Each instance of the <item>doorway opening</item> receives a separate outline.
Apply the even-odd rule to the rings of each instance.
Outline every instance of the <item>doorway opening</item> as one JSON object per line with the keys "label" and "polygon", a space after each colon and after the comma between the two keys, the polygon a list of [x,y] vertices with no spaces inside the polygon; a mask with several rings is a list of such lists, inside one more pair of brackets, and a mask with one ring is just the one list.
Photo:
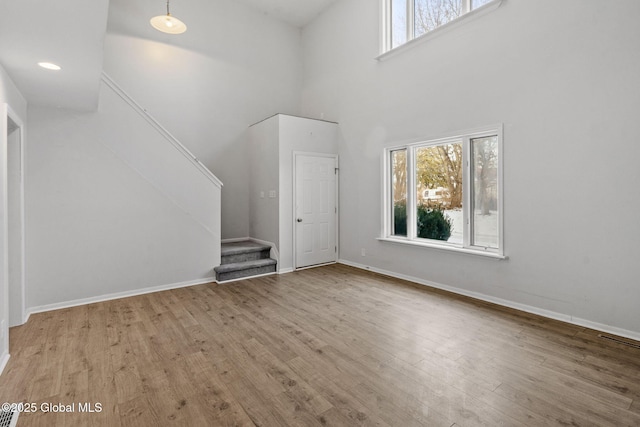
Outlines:
{"label": "doorway opening", "polygon": [[13,113],[11,109],[7,107],[7,193],[8,251],[7,255],[8,265],[8,283],[9,327],[23,324],[25,320],[25,235],[24,212],[24,158],[23,125],[20,119]]}

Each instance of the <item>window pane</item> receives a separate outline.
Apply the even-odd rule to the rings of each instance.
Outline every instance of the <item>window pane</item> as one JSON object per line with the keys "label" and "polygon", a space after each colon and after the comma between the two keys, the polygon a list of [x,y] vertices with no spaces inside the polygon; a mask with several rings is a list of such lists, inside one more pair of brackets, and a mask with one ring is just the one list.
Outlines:
{"label": "window pane", "polygon": [[462,0],[414,0],[414,24],[415,38],[449,22],[462,15]]}
{"label": "window pane", "polygon": [[391,47],[394,48],[407,42],[407,0],[392,0],[391,7]]}
{"label": "window pane", "polygon": [[407,198],[407,151],[404,149],[391,152],[391,194],[393,205],[393,217],[391,234],[399,236],[407,236],[407,216],[406,212]]}
{"label": "window pane", "polygon": [[498,136],[486,137],[471,139],[472,163],[472,181],[473,185],[472,194],[473,210],[472,208],[473,224],[472,245],[494,248],[498,248],[498,154]]}
{"label": "window pane", "polygon": [[426,147],[421,147],[416,150],[416,193],[417,209],[416,215],[417,223],[417,237],[441,240],[459,244],[463,244],[463,225],[462,204],[463,200],[462,149],[462,143],[453,143]]}
{"label": "window pane", "polygon": [[471,8],[472,10],[478,8],[483,5],[488,3],[493,0],[471,0]]}

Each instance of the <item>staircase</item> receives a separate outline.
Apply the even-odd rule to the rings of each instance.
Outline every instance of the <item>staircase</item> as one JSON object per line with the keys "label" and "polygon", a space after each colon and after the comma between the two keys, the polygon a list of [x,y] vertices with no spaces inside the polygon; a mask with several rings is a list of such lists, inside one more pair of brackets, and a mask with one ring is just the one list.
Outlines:
{"label": "staircase", "polygon": [[277,261],[270,258],[270,246],[250,241],[240,241],[242,242],[223,243],[221,249],[221,265],[214,268],[217,282],[225,282],[260,275],[275,273],[276,269]]}

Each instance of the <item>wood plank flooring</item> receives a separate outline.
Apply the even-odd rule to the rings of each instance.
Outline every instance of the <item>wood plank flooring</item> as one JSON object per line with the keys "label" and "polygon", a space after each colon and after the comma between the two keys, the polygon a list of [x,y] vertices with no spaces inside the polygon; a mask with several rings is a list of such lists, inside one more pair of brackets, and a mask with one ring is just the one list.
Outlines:
{"label": "wood plank flooring", "polygon": [[[0,402],[35,402],[37,412],[20,414],[18,426],[362,426],[640,426],[640,349],[599,338],[597,332],[340,265],[332,265],[283,275],[258,278],[223,285],[207,284],[33,315],[26,325],[10,329],[11,358],[0,379]],[[48,404],[75,405],[72,412],[44,412]],[[101,404],[101,412],[80,412],[80,403]]]}

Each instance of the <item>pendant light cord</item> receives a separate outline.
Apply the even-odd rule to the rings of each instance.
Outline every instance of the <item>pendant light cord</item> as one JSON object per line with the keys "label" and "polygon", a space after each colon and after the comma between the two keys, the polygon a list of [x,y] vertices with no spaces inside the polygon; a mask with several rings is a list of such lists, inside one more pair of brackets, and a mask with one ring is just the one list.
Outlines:
{"label": "pendant light cord", "polygon": [[167,15],[170,15],[169,6],[169,0],[167,0]]}

